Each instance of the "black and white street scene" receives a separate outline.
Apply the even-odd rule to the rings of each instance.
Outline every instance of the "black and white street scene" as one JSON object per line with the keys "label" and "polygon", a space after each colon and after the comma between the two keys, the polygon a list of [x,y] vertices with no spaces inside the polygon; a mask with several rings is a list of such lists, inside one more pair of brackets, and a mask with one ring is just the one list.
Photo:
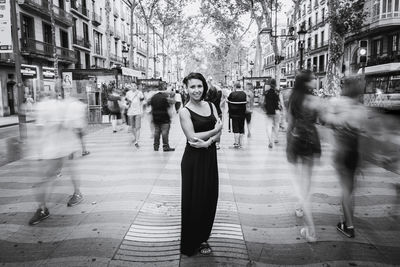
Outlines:
{"label": "black and white street scene", "polygon": [[200,267],[329,266],[400,266],[400,0],[0,0],[0,266]]}

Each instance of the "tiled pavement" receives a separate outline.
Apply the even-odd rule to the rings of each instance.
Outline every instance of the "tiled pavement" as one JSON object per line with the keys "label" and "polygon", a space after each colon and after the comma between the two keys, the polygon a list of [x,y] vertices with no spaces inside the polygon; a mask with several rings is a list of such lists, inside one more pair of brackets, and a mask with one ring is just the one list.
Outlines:
{"label": "tiled pavement", "polygon": [[143,124],[142,146],[138,151],[129,145],[129,136],[125,131],[113,135],[108,127],[88,136],[88,146],[92,154],[74,161],[75,167],[82,179],[82,191],[85,197],[84,202],[72,208],[66,208],[66,202],[72,190],[67,167],[55,183],[50,205],[51,217],[34,227],[27,226],[27,222],[35,208],[32,188],[36,186],[39,179],[34,166],[23,160],[8,164],[0,168],[0,262],[7,266],[221,266],[307,265],[320,266],[379,266],[400,264],[400,201],[393,184],[400,182],[399,176],[373,166],[367,167],[359,178],[356,193],[356,238],[352,240],[343,237],[336,232],[335,225],[339,219],[340,190],[330,159],[331,151],[328,145],[324,147],[324,155],[315,170],[313,181],[313,208],[319,242],[309,245],[298,235],[302,222],[293,215],[293,205],[296,201],[291,184],[294,174],[286,160],[283,132],[280,137],[280,144],[271,151],[266,149],[263,115],[254,113],[253,137],[247,140],[244,149],[238,151],[228,148],[232,142],[232,137],[225,129],[219,156],[220,180],[220,195],[216,220],[210,241],[214,251],[212,256],[183,257],[179,254],[180,200],[180,163],[185,141],[178,122],[174,121],[171,134],[171,143],[178,148],[174,153],[153,152],[147,123]]}

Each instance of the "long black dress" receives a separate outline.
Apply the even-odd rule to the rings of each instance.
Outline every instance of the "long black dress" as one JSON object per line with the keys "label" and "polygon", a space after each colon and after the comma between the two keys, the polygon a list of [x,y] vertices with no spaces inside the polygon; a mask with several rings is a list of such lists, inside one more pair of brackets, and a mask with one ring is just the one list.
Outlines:
{"label": "long black dress", "polygon": [[[207,241],[211,233],[216,211],[218,196],[218,174],[217,155],[215,143],[207,148],[196,148],[192,147],[187,143],[181,164],[182,184],[182,207],[181,211],[182,215],[181,225],[181,253],[190,256],[196,253],[202,243]],[[211,110],[211,115],[206,117],[198,114],[186,107],[190,113],[195,132],[203,132],[212,130],[215,126],[216,120],[211,104],[209,103]]]}

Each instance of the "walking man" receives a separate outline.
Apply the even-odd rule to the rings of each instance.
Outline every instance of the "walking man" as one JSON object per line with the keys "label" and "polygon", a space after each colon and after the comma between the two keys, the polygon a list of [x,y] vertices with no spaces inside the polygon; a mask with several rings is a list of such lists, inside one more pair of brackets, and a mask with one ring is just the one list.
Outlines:
{"label": "walking man", "polygon": [[152,116],[154,125],[154,151],[158,151],[160,144],[160,135],[162,135],[163,149],[164,152],[168,152],[175,151],[175,149],[169,146],[169,134],[171,119],[169,112],[170,106],[169,99],[168,101],[169,96],[160,88],[158,92],[150,98],[150,103],[152,112]]}
{"label": "walking man", "polygon": [[246,88],[245,92],[247,97],[246,111],[245,116],[247,127],[248,134],[247,135],[250,139],[251,135],[251,124],[252,114],[254,106],[254,99],[253,86],[250,82],[246,84]]}
{"label": "walking man", "polygon": [[234,143],[233,148],[241,148],[242,146],[244,133],[245,115],[246,109],[247,97],[246,93],[242,89],[240,83],[238,83],[234,86],[236,90],[229,95],[227,100],[229,107],[229,114],[232,121],[232,125],[234,136]]}
{"label": "walking man", "polygon": [[129,104],[127,113],[134,138],[132,142],[135,146],[137,148],[139,148],[139,143],[141,124],[141,119],[143,111],[143,106],[144,96],[142,92],[138,90],[136,83],[131,83],[128,88],[131,89],[127,92],[126,96],[126,100],[127,100]]}
{"label": "walking man", "polygon": [[269,144],[268,146],[271,150],[273,147],[273,143],[278,143],[279,118],[279,112],[280,100],[279,95],[276,91],[276,80],[272,78],[270,85],[270,89],[264,93],[264,101],[263,108],[267,115],[266,120],[267,135]]}

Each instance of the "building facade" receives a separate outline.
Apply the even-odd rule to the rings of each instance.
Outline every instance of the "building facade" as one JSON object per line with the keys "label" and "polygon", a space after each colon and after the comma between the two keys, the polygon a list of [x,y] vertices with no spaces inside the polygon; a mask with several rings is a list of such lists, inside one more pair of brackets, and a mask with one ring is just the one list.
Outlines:
{"label": "building facade", "polygon": [[[317,79],[317,89],[322,88],[325,81],[327,63],[328,61],[328,40],[329,36],[328,9],[327,0],[302,0],[298,12],[295,12],[293,7],[287,14],[287,20],[288,28],[293,25],[294,29],[294,33],[296,33],[303,27],[307,32],[304,45],[304,50],[303,65],[305,69],[309,69],[315,72]],[[286,54],[284,62],[286,83],[289,88],[293,87],[295,72],[300,67],[299,48],[298,40],[294,39],[287,39],[285,46]]]}
{"label": "building facade", "polygon": [[[146,25],[140,17],[137,8],[131,19],[131,0],[54,0],[49,4],[49,0],[22,0],[17,2],[18,36],[22,62],[21,71],[25,93],[25,97],[29,95],[37,102],[41,91],[52,90],[58,90],[62,71],[68,69],[84,69],[100,69],[121,68],[130,76],[137,78],[145,78],[147,54]],[[0,54],[0,116],[8,116],[18,113],[18,97],[16,83],[14,54]],[[149,63],[148,77],[154,77],[168,79],[168,69],[163,70],[163,57],[169,58],[163,51],[160,36],[155,28],[150,28]],[[51,3],[53,4],[52,11],[49,7]],[[171,64],[165,64],[166,68]]]}

